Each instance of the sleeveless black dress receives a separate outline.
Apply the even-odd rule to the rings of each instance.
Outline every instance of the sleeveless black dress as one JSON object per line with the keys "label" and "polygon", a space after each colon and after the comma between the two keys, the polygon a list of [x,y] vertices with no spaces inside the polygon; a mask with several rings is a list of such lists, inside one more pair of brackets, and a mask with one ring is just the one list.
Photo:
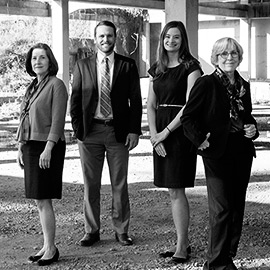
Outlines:
{"label": "sleeveless black dress", "polygon": [[[167,154],[165,157],[158,156],[154,149],[153,151],[154,169],[154,183],[157,187],[176,188],[194,187],[195,176],[196,174],[197,150],[195,147],[184,134],[182,125],[175,130],[163,141]],[[184,64],[168,69],[167,72],[156,78],[155,77],[155,64],[150,68],[148,72],[154,78],[153,87],[159,105],[156,114],[156,126],[158,132],[162,131],[175,117],[181,109],[180,105],[185,105],[186,101],[187,81],[188,75],[194,71],[199,70],[202,72],[199,64],[194,61],[187,69]],[[164,105],[179,105],[177,106],[161,106]]]}

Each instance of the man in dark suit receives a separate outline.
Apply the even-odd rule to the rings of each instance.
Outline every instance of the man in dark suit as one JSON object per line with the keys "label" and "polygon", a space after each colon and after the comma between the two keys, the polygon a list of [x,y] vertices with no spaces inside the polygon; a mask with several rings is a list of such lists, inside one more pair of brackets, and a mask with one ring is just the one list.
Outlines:
{"label": "man in dark suit", "polygon": [[105,155],[108,163],[112,188],[112,218],[116,241],[123,245],[132,245],[133,241],[128,235],[128,230],[130,218],[130,209],[127,180],[129,151],[137,146],[141,132],[142,102],[141,96],[139,74],[134,60],[114,52],[116,37],[116,27],[111,21],[101,21],[96,27],[94,33],[97,53],[91,57],[79,60],[76,64],[74,69],[70,110],[72,124],[78,143],[84,180],[84,200],[85,234],[79,243],[83,246],[90,246],[100,240],[100,198],[101,178]]}

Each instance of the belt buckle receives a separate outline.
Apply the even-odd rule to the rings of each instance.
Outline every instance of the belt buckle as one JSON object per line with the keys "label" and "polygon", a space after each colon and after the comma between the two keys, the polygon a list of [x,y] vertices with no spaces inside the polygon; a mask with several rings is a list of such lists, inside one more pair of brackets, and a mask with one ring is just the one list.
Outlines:
{"label": "belt buckle", "polygon": [[109,126],[111,120],[104,120],[104,124],[105,126]]}

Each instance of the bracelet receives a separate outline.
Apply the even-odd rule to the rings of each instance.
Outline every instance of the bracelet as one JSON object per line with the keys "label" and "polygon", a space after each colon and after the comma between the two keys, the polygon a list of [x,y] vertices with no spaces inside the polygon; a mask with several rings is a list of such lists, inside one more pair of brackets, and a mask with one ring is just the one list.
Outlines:
{"label": "bracelet", "polygon": [[171,131],[168,127],[167,125],[166,129],[171,133]]}

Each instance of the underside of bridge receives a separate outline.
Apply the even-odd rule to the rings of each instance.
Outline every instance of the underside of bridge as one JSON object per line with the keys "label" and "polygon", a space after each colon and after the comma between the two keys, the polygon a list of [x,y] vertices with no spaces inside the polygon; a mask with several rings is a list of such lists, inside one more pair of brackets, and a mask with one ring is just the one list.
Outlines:
{"label": "underside of bridge", "polygon": [[[195,57],[199,56],[204,69],[208,71],[209,63],[204,60],[209,58],[206,52],[209,51],[208,42],[214,42],[211,38],[218,38],[216,34],[223,33],[221,30],[225,30],[226,35],[236,38],[240,43],[244,45],[246,54],[245,61],[242,62],[240,71],[252,78],[270,79],[270,37],[270,28],[269,24],[270,16],[270,0],[238,0],[240,1],[195,0],[92,0],[0,0],[0,14],[11,15],[20,15],[42,17],[51,17],[53,22],[52,33],[52,47],[58,58],[59,68],[59,77],[63,79],[67,86],[69,83],[69,45],[69,3],[79,10],[81,6],[101,6],[106,8],[129,7],[151,10],[160,10],[164,11],[165,21],[176,20],[180,20],[185,24],[189,34],[190,46],[192,52]],[[147,39],[142,62],[144,63],[143,72],[148,68],[151,63],[150,52],[151,37],[149,24],[145,36],[145,40]],[[215,16],[213,20],[198,21],[198,15],[211,15]],[[207,29],[209,37],[205,44],[205,38],[201,38],[200,47],[198,47],[199,35],[205,35]]]}
{"label": "underside of bridge", "polygon": [[[248,19],[257,18],[265,18],[270,17],[270,2],[266,0],[233,1],[199,0],[199,14],[214,15],[220,16],[244,18]],[[39,16],[44,17],[51,17],[51,10],[50,1],[41,1],[19,0],[0,0],[0,14],[13,15]],[[146,9],[156,9],[165,10],[165,0],[91,0],[69,0],[69,2],[75,2],[107,5],[109,6],[132,7]]]}

